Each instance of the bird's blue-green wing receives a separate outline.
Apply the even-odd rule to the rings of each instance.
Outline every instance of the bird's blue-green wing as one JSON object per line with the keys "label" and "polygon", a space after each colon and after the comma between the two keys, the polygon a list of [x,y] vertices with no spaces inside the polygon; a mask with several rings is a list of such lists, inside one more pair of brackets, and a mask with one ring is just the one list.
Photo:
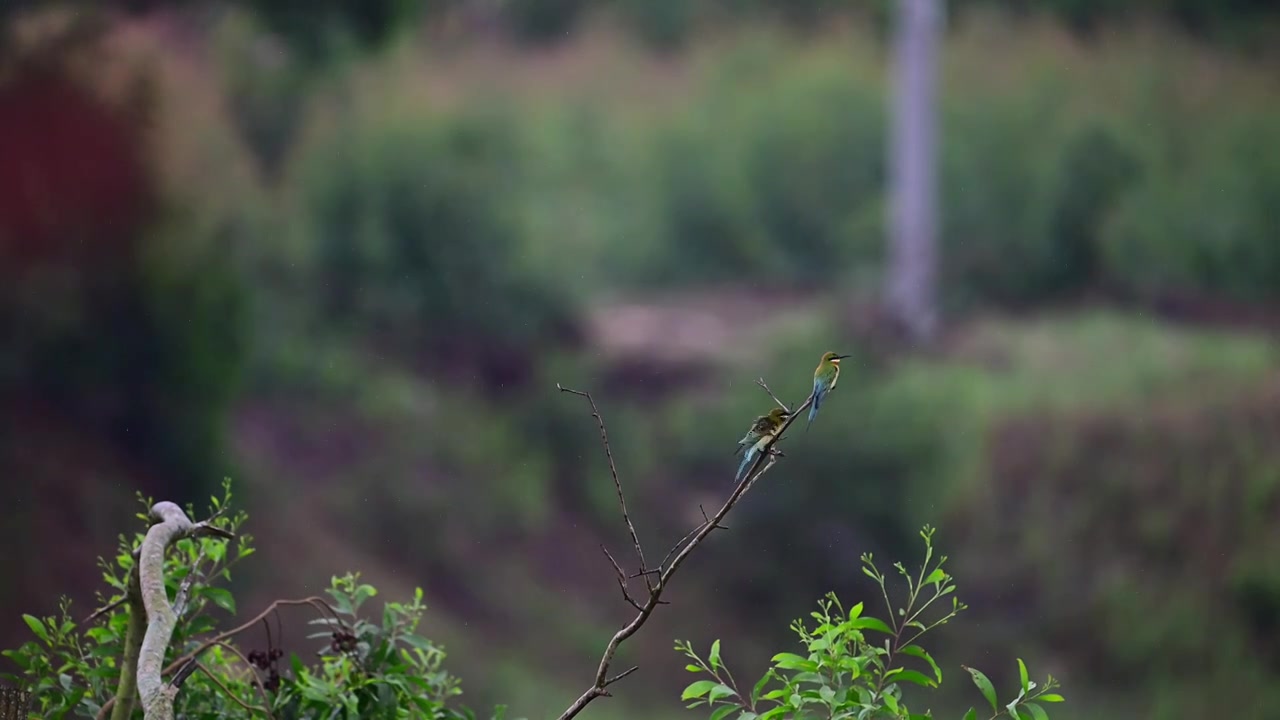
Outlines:
{"label": "bird's blue-green wing", "polygon": [[755,445],[751,445],[745,454],[742,462],[736,472],[734,482],[739,482],[747,468],[754,458],[757,452]]}

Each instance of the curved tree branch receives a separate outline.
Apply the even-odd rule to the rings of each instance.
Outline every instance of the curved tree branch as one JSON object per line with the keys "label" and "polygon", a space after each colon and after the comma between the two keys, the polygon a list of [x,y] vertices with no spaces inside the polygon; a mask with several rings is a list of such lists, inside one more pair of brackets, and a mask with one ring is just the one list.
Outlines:
{"label": "curved tree branch", "polygon": [[[146,720],[172,720],[174,701],[178,687],[164,684],[162,677],[165,653],[170,643],[177,617],[167,595],[164,572],[165,553],[170,545],[186,537],[214,536],[231,539],[235,535],[206,522],[192,523],[179,506],[171,502],[161,501],[152,506],[150,513],[153,524],[144,538],[137,563],[141,600],[146,612],[147,624],[137,663],[137,687]],[[121,699],[121,705],[128,704],[128,700]]]}

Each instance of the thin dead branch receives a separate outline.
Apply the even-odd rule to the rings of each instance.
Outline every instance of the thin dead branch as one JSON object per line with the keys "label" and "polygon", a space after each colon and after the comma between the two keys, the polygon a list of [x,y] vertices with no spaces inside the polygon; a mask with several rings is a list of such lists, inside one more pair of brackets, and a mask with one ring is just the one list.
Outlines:
{"label": "thin dead branch", "polygon": [[667,604],[660,598],[675,574],[691,554],[715,529],[727,529],[721,522],[754,483],[774,466],[782,454],[772,446],[782,438],[793,421],[813,403],[812,393],[793,413],[775,396],[761,378],[757,383],[789,414],[774,437],[757,457],[729,497],[715,514],[709,517],[701,506],[703,521],[673,547],[654,573],[645,567],[642,549],[626,509],[625,497],[614,466],[604,423],[589,393],[556,386],[562,391],[586,397],[591,405],[593,417],[597,420],[625,521],[630,532],[641,567],[636,576],[644,576],[649,593],[645,603],[637,602],[626,589],[627,577],[606,548],[604,553],[614,568],[625,599],[637,611],[637,615],[614,634],[605,647],[592,685],[585,691],[560,715],[559,720],[568,720],[576,716],[596,698],[610,696],[609,686],[637,670],[633,667],[617,675],[609,676],[610,667],[620,646],[641,628],[660,604]]}
{"label": "thin dead branch", "polygon": [[759,378],[756,382],[775,402],[778,406],[789,414],[792,414],[790,408],[779,399],[772,391],[765,382],[763,378]]}
{"label": "thin dead branch", "polygon": [[200,549],[195,562],[190,571],[182,581],[175,595],[173,606],[175,615],[180,618],[185,614],[190,597],[191,588],[198,575],[200,575],[199,569],[205,558],[205,550],[203,546]]}
{"label": "thin dead branch", "polygon": [[640,572],[644,577],[646,585],[652,593],[653,586],[648,574],[642,546],[628,512],[624,494],[611,450],[604,421],[590,393],[566,388],[557,383],[557,388],[561,391],[585,397],[590,405],[593,417],[597,422],[610,471],[616,490],[623,519],[628,529],[639,562]]}
{"label": "thin dead branch", "polygon": [[128,600],[127,594],[125,594],[109,602],[92,613],[83,620],[81,624],[89,624],[106,615],[113,611],[123,604]]}

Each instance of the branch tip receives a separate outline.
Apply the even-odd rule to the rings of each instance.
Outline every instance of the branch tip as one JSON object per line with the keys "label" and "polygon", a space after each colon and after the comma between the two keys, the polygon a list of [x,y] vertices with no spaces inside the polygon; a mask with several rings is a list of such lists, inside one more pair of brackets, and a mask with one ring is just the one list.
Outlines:
{"label": "branch tip", "polygon": [[639,669],[639,666],[632,666],[632,667],[608,679],[604,683],[604,688],[618,681],[635,672]]}

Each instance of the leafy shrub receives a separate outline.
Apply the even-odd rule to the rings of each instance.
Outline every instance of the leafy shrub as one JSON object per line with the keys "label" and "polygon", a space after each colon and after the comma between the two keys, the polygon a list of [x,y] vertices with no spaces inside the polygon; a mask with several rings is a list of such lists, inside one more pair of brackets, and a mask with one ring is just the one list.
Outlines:
{"label": "leafy shrub", "polygon": [[1054,141],[1053,109],[1042,95],[990,97],[974,103],[971,98],[944,109],[941,169],[941,238],[945,260],[943,270],[954,292],[1002,303],[1020,303],[1039,299],[1049,275],[1058,272],[1055,262],[1057,258],[1045,223],[1046,185],[1051,172],[1048,151]]}
{"label": "leafy shrub", "polygon": [[319,308],[332,326],[375,337],[395,336],[401,348],[424,354],[442,366],[462,369],[470,379],[488,378],[492,388],[521,377],[529,367],[527,347],[574,336],[574,324],[567,299],[554,287],[535,278],[521,265],[517,213],[524,148],[514,120],[483,112],[447,117],[395,113],[344,118],[334,129],[318,134],[302,147],[295,167],[300,231],[310,252],[312,286],[323,290]]}
{"label": "leafy shrub", "polygon": [[[893,565],[907,583],[906,599],[898,605],[891,599],[885,576],[867,553],[862,556],[863,570],[880,588],[891,623],[863,613],[863,602],[846,610],[834,593],[829,593],[811,616],[816,623],[811,626],[799,618],[791,626],[807,653],[803,655],[785,652],[774,655],[771,666],[749,690],[737,683],[721,656],[721,641],[715,639],[705,660],[685,641],[677,641],[676,649],[692,661],[685,670],[712,677],[689,684],[681,695],[690,708],[708,707],[712,720],[828,717],[834,719],[888,717],[912,720],[933,716],[909,711],[903,691],[907,684],[936,689],[944,680],[941,668],[918,641],[927,633],[949,622],[967,608],[953,594],[956,588],[952,577],[943,570],[947,556],[934,557],[933,529],[926,525],[921,535],[925,543],[925,560],[914,577],[900,562]],[[991,681],[979,669],[964,667],[990,707],[993,719],[1006,716],[1013,720],[1044,720],[1049,716],[1042,705],[1064,701],[1061,695],[1051,692],[1059,686],[1051,675],[1042,685],[1030,680],[1025,663],[1018,659],[1020,685],[1014,698],[1001,704]],[[933,613],[925,614],[935,602],[951,595],[949,612],[944,605]],[[867,633],[888,636],[882,645],[868,640]],[[971,707],[963,720],[976,720],[979,711]]]}
{"label": "leafy shrub", "polygon": [[854,265],[871,263],[880,257],[884,166],[882,146],[885,132],[881,89],[873,82],[847,72],[845,57],[823,53],[798,67],[779,62],[776,47],[767,41],[726,58],[706,81],[706,105],[681,117],[658,137],[656,184],[661,193],[659,207],[667,226],[664,244],[649,261],[647,279],[666,283],[694,278],[710,281],[745,277],[767,278],[785,283],[830,282]]}
{"label": "leafy shrub", "polygon": [[1140,179],[1141,167],[1134,150],[1105,125],[1089,124],[1073,130],[1061,145],[1050,192],[1046,232],[1052,249],[1044,275],[1044,291],[1049,292],[1088,289],[1102,280],[1103,251],[1101,247],[1103,229],[1128,188]]}
{"label": "leafy shrub", "polygon": [[[998,618],[1014,634],[1029,626],[1012,619],[1033,602],[1036,633],[1066,662],[1083,670],[1076,679],[1103,687],[1118,680],[1143,690],[1131,702],[1134,715],[1161,720],[1213,714],[1221,697],[1251,716],[1270,717],[1280,713],[1273,610],[1280,605],[1280,574],[1265,552],[1280,535],[1270,519],[1280,497],[1280,454],[1270,440],[1280,428],[1280,396],[1272,383],[1228,390],[1204,371],[1187,379],[1202,386],[1203,397],[1147,401],[1139,411],[1078,414],[1040,412],[1010,419],[991,434],[991,491],[965,500],[953,525],[966,533],[962,571],[983,587],[1000,588],[1001,602],[984,604],[982,618]],[[1190,673],[1177,658],[1197,656],[1214,672]],[[983,527],[973,519],[989,513],[1022,520]],[[994,551],[1011,548],[998,564],[988,561]],[[1221,353],[1222,344],[1206,344],[1208,353]],[[1061,552],[1066,542],[1077,542],[1071,553]],[[1210,614],[1217,618],[1210,624],[1199,621]]]}
{"label": "leafy shrub", "polygon": [[[327,592],[331,600],[311,599],[289,603],[310,606],[320,616],[310,622],[321,630],[308,638],[322,641],[313,661],[274,645],[268,629],[268,648],[245,651],[236,639],[237,630],[224,631],[210,610],[215,607],[234,615],[237,609],[233,595],[219,584],[230,581],[232,568],[253,554],[252,536],[242,533],[248,515],[240,511],[220,522],[238,537],[230,549],[226,540],[207,538],[180,540],[165,558],[165,584],[179,618],[172,637],[172,667],[184,665],[183,658],[199,658],[198,671],[188,677],[178,693],[174,711],[180,717],[204,720],[238,717],[266,705],[277,718],[332,718],[337,708],[350,718],[430,718],[434,720],[474,720],[474,713],[447,705],[460,693],[459,681],[444,668],[445,651],[417,633],[425,609],[420,588],[409,602],[386,602],[379,620],[369,620],[362,608],[378,591],[352,574],[333,578]],[[33,691],[40,718],[94,717],[115,694],[126,634],[130,632],[129,611],[123,601],[135,562],[132,554],[145,534],[136,532],[130,540],[122,536],[115,561],[100,560],[104,579],[114,599],[103,598],[104,609],[80,624],[70,616],[70,601],[63,599],[57,617],[22,616],[36,638],[3,654],[16,664],[20,672],[3,676]],[[232,498],[228,481],[223,499],[211,498],[216,512],[228,508]]]}
{"label": "leafy shrub", "polygon": [[1104,234],[1105,264],[1111,276],[1126,282],[1136,293],[1151,294],[1167,291],[1209,292],[1246,300],[1274,300],[1280,293],[1280,225],[1272,209],[1280,198],[1280,164],[1271,154],[1258,152],[1258,148],[1278,141],[1276,112],[1261,112],[1218,122],[1201,132],[1196,153],[1187,153],[1179,164],[1167,159],[1161,176],[1152,182],[1139,184],[1117,209]]}

